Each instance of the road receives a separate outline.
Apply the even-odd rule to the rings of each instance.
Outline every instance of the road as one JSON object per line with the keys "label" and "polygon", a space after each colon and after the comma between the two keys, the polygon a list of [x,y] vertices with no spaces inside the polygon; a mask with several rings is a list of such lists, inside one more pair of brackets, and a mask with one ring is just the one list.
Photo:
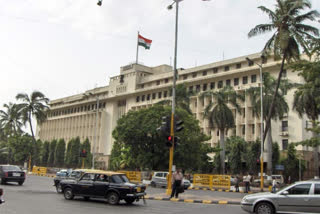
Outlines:
{"label": "road", "polygon": [[[199,213],[204,214],[232,214],[245,214],[238,205],[221,205],[199,204],[165,201],[147,200],[145,205],[142,200],[132,205],[128,205],[124,203],[114,206],[108,204],[103,200],[96,200],[84,201],[81,197],[71,201],[65,200],[62,194],[57,194],[54,187],[52,185],[53,178],[32,176],[28,176],[26,181],[22,187],[15,184],[0,185],[4,189],[6,202],[0,206],[0,214],[68,214],[72,213],[83,214],[102,214],[125,213],[136,214],[141,213],[156,214],[169,213],[176,214],[180,213],[187,214]],[[152,191],[162,191],[153,189]]]}

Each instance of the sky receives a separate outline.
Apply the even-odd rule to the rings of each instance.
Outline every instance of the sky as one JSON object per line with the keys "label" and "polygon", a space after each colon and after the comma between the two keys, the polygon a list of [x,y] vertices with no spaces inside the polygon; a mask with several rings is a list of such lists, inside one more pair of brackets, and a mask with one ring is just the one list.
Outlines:
{"label": "sky", "polygon": [[[163,64],[172,64],[174,49],[175,12],[166,8],[174,0],[104,0],[100,8],[95,0],[0,0],[0,110],[5,103],[16,102],[15,97],[18,93],[30,93],[35,90],[41,91],[51,100],[69,96],[80,93],[93,88],[108,85],[110,77],[119,75],[121,66],[127,65],[135,61],[136,56],[137,32],[149,39],[153,40],[150,50],[146,50],[142,47],[139,48],[139,61],[147,66],[155,66]],[[177,67],[189,68],[254,53],[261,51],[270,34],[263,35],[248,39],[247,34],[252,28],[261,23],[269,23],[268,16],[256,8],[262,5],[272,9],[276,0],[213,0],[209,1],[195,0],[185,0],[179,3],[178,55],[177,62]],[[320,0],[311,0],[312,8],[320,11]],[[320,28],[319,22],[312,25]]]}

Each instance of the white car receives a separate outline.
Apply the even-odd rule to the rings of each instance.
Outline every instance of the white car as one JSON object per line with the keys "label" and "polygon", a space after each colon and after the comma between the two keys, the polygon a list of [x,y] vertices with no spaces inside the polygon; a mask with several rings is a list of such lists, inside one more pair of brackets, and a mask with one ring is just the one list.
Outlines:
{"label": "white car", "polygon": [[[154,172],[150,185],[154,187],[167,187],[167,180],[168,172],[167,172],[161,171],[163,172]],[[184,188],[187,189],[191,186],[191,184],[189,180],[185,179],[183,179]]]}

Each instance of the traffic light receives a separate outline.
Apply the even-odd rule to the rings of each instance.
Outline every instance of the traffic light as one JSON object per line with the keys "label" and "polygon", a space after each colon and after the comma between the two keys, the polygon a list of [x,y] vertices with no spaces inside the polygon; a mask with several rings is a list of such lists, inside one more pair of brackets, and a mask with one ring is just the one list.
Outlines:
{"label": "traffic light", "polygon": [[81,149],[83,150],[80,152],[80,157],[86,158],[87,157],[87,153],[85,149]]}
{"label": "traffic light", "polygon": [[173,138],[174,140],[174,148],[175,148],[179,145],[178,143],[180,139],[179,137],[175,136],[174,135],[174,139],[172,136],[166,136],[166,141],[167,139],[166,144],[167,147],[172,147],[173,143]]}
{"label": "traffic light", "polygon": [[157,128],[157,131],[160,131],[162,135],[167,136],[171,135],[170,134],[171,129],[170,131],[171,120],[170,116],[164,116],[163,118],[162,116],[162,121],[161,126]]}
{"label": "traffic light", "polygon": [[182,126],[184,122],[181,120],[179,120],[175,118],[175,132],[179,132],[185,128]]}
{"label": "traffic light", "polygon": [[169,135],[170,136],[166,136],[166,146],[168,147],[172,147],[173,143],[172,145],[173,137]]}

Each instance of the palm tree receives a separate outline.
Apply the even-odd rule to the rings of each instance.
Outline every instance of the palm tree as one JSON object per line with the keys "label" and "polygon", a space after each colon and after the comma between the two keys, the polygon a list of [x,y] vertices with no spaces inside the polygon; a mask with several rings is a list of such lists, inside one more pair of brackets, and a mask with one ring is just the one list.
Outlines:
{"label": "palm tree", "polygon": [[[190,97],[194,95],[194,93],[190,91],[189,92],[184,84],[180,84],[176,86],[176,106],[181,108],[185,110],[189,113],[192,114],[192,112],[190,108]],[[172,102],[172,100],[168,99],[167,100],[163,100],[157,103],[157,104],[162,105],[170,105]]]}
{"label": "palm tree", "polygon": [[[303,71],[299,75],[303,77],[305,81],[305,84],[301,85],[294,94],[294,98],[293,109],[297,111],[301,118],[306,113],[307,117],[313,121],[313,127],[311,130],[313,134],[313,139],[317,139],[318,135],[316,131],[318,124],[317,122],[320,114],[320,107],[319,103],[320,99],[320,61],[314,62],[309,62],[303,61],[292,66],[294,70]],[[314,148],[314,170],[315,176],[319,176],[319,166],[318,149],[319,141],[317,145],[312,138],[309,142],[308,140],[303,144],[307,146],[310,142],[310,146]]]}
{"label": "palm tree", "polygon": [[[281,80],[278,95],[276,98],[274,103],[275,107],[272,113],[271,117],[273,120],[282,119],[284,115],[289,110],[288,105],[284,97],[288,90],[296,86],[296,84],[289,83],[288,80]],[[263,120],[267,122],[267,116],[266,111],[271,108],[271,104],[277,82],[275,78],[269,73],[264,73],[263,76]],[[250,96],[254,114],[258,117],[260,117],[261,111],[261,104],[260,87],[252,87],[247,90],[248,95]],[[268,132],[267,151],[268,156],[267,161],[267,174],[270,175],[272,174],[272,133],[270,128]],[[271,121],[268,122],[271,123]]]}
{"label": "palm tree", "polygon": [[21,112],[19,110],[17,105],[12,103],[8,103],[10,104],[4,104],[3,107],[6,108],[6,111],[2,110],[0,110],[0,123],[2,127],[3,133],[8,133],[9,135],[13,134],[17,134],[22,132],[21,128],[23,125]]}
{"label": "palm tree", "polygon": [[243,96],[237,93],[230,87],[225,87],[218,91],[208,91],[204,92],[199,96],[203,101],[207,96],[210,100],[204,111],[204,118],[207,118],[211,127],[217,127],[219,131],[220,139],[220,147],[221,149],[220,154],[220,158],[221,168],[223,175],[225,172],[225,134],[229,129],[234,127],[235,123],[234,116],[231,109],[229,108],[228,104],[235,108],[240,113],[241,109],[237,99],[244,100]]}
{"label": "palm tree", "polygon": [[30,127],[31,132],[34,142],[36,142],[34,133],[32,125],[32,117],[35,117],[38,123],[39,123],[43,122],[46,118],[46,110],[48,110],[48,106],[47,105],[49,101],[49,99],[45,97],[45,95],[38,91],[35,91],[31,93],[30,98],[27,94],[23,93],[20,93],[16,95],[16,99],[22,101],[22,103],[18,104],[17,105],[23,116],[23,119],[24,123],[28,123]]}
{"label": "palm tree", "polygon": [[319,36],[319,30],[316,28],[302,23],[305,21],[315,21],[316,17],[319,17],[319,14],[315,9],[303,14],[299,13],[306,8],[311,8],[311,4],[309,0],[276,0],[275,11],[273,11],[263,6],[257,7],[269,16],[271,23],[265,24],[260,24],[256,26],[248,33],[248,37],[250,38],[257,35],[270,32],[275,32],[265,45],[263,50],[263,54],[268,54],[272,51],[276,60],[282,58],[282,62],[278,76],[277,82],[273,97],[271,101],[270,108],[267,117],[266,127],[264,132],[263,141],[265,140],[268,131],[270,127],[270,122],[275,105],[275,101],[277,96],[281,78],[284,68],[285,61],[289,62],[293,60],[298,60],[300,55],[300,46],[307,53],[309,53],[306,40],[315,39],[315,36]]}

